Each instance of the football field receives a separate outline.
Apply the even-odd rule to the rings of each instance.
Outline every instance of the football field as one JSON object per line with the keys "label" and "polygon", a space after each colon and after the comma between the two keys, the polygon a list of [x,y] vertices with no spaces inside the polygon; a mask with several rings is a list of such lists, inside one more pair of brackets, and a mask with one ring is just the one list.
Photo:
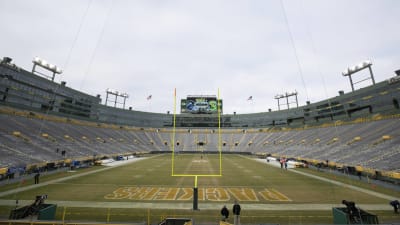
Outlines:
{"label": "football field", "polygon": [[[229,209],[236,199],[243,207],[243,220],[249,223],[286,218],[300,214],[302,221],[306,218],[326,223],[332,220],[332,207],[342,207],[341,200],[354,201],[362,209],[379,213],[390,221],[393,217],[388,201],[393,198],[400,198],[399,192],[378,187],[374,185],[325,172],[320,172],[305,168],[284,170],[248,156],[236,155],[223,155],[221,159],[218,154],[179,154],[174,156],[173,161],[170,154],[148,156],[139,160],[126,161],[118,166],[102,166],[48,176],[43,176],[40,185],[34,185],[30,179],[11,188],[2,187],[0,194],[1,209],[5,212],[14,206],[16,198],[22,203],[31,203],[36,195],[48,195],[47,203],[54,203],[58,205],[57,215],[58,219],[85,219],[105,222],[133,220],[159,220],[163,217],[179,216],[188,217],[202,216],[205,222],[207,215],[213,221],[219,218],[219,209],[225,204]],[[199,212],[191,211],[193,202],[193,188],[196,184],[198,189],[198,202]]]}

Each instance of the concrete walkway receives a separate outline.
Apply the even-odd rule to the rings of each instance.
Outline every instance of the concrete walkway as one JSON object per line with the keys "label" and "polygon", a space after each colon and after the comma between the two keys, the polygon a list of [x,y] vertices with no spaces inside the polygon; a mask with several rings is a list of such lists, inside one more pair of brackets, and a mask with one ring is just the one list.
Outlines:
{"label": "concrete walkway", "polygon": [[[115,202],[81,201],[56,201],[46,200],[46,203],[51,204],[57,204],[58,207],[76,207],[99,208],[122,208],[145,209],[149,208],[154,209],[171,209],[188,210],[193,209],[193,203],[182,203],[178,202],[170,203],[161,203],[139,202]],[[327,210],[332,210],[332,207],[344,207],[344,205],[334,204],[256,204],[241,204],[241,208],[248,210],[265,210],[288,211],[297,211],[302,210],[306,211]],[[394,209],[388,204],[357,204],[357,206],[365,210],[384,210],[391,211]],[[222,203],[202,203],[201,200],[198,204],[198,208],[204,210],[220,210]],[[0,200],[0,205],[9,206],[15,206],[15,200]],[[28,205],[33,203],[33,201],[24,200],[20,200],[18,205]]]}

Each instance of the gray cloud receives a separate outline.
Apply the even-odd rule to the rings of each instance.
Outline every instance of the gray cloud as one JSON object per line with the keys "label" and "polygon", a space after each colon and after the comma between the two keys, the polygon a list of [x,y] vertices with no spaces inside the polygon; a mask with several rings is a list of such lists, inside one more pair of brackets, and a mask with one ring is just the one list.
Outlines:
{"label": "gray cloud", "polygon": [[[224,113],[250,113],[266,111],[270,108],[278,109],[274,95],[295,90],[299,91],[299,101],[302,106],[307,99],[313,102],[337,95],[338,90],[350,91],[348,80],[340,74],[342,70],[366,59],[372,60],[376,80],[381,81],[393,75],[393,71],[399,68],[400,33],[397,28],[400,17],[396,11],[400,5],[398,1],[351,0],[327,1],[308,0],[298,1],[283,0],[302,73],[297,64],[280,1],[148,1],[96,0],[91,1],[71,0],[51,1],[47,0],[29,1],[0,1],[0,25],[2,29],[0,52],[14,59],[15,63],[29,70],[32,58],[37,55],[64,68],[64,74],[58,77],[57,81],[66,80],[68,85],[93,95],[105,93],[105,88],[112,88],[131,94],[127,104],[137,110],[166,113],[173,110],[173,91],[176,87],[178,99],[191,94],[217,94],[218,88],[224,101]],[[145,99],[150,93],[154,97],[149,101]],[[253,96],[253,101],[247,101],[248,96]],[[90,3],[90,7],[85,17],[85,11]]]}

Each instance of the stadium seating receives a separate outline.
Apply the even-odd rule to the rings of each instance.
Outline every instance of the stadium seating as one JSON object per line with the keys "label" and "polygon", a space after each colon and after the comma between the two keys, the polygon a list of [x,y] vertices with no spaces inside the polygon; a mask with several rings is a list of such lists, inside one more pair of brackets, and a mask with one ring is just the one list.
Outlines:
{"label": "stadium seating", "polygon": [[[173,134],[172,128],[164,128],[160,129],[152,128],[147,129],[131,127],[124,127],[58,119],[48,116],[34,116],[7,114],[0,114],[1,125],[0,130],[0,167],[19,166],[35,163],[39,163],[78,158],[139,152],[156,152],[171,151],[173,144],[175,151],[199,151],[216,152],[220,149],[224,152],[245,152],[269,154],[280,156],[327,161],[354,166],[358,165],[378,170],[389,171],[399,170],[397,164],[400,160],[400,141],[398,136],[400,129],[400,120],[395,118],[366,122],[357,122],[332,126],[322,126],[314,128],[292,129],[269,129],[264,130],[250,129],[223,129],[219,132],[215,129],[176,129],[174,144],[172,140]],[[221,148],[219,148],[219,137],[221,141]],[[64,150],[66,155],[61,155]]]}

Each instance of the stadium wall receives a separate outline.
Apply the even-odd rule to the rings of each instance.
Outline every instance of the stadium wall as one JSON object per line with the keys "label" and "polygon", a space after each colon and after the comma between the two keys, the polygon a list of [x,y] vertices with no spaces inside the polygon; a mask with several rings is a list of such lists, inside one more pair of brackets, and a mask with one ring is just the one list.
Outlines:
{"label": "stadium wall", "polygon": [[[66,86],[66,82],[56,83],[25,70],[8,61],[3,59],[0,63],[0,104],[28,110],[47,113],[64,117],[111,124],[158,128],[173,126],[173,114],[145,112],[112,107],[101,104],[100,95],[93,96]],[[340,92],[338,96],[315,103],[311,103],[297,108],[276,111],[247,114],[225,114],[220,117],[221,127],[243,128],[297,127],[322,124],[327,122],[340,120],[344,121],[378,114],[387,115],[399,113],[400,87],[400,76],[394,76],[387,80],[349,93]],[[176,127],[218,127],[218,116],[206,114],[177,114],[176,119]]]}

